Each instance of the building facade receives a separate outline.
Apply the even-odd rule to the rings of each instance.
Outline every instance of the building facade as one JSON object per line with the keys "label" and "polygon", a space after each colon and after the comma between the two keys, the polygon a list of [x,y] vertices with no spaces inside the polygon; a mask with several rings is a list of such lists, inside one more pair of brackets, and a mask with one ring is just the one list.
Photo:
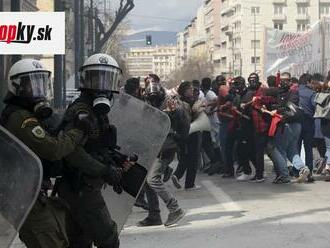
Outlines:
{"label": "building facade", "polygon": [[154,47],[150,47],[132,48],[125,54],[125,58],[127,63],[127,67],[129,72],[129,75],[133,77],[139,77],[143,80],[149,73],[154,73],[158,75],[162,81],[167,81],[171,72],[176,68],[177,46],[156,46]]}
{"label": "building facade", "polygon": [[[230,76],[235,76],[240,75],[247,76],[252,72],[259,71],[262,76],[262,68],[264,57],[265,33],[265,28],[278,29],[293,32],[303,32],[323,17],[330,16],[330,0],[258,0],[252,1],[248,0],[205,0],[202,7],[204,14],[204,27],[206,35],[206,53],[209,59],[213,62],[215,75],[220,74],[224,74]],[[182,48],[190,51],[192,44],[188,42],[186,49],[183,45],[185,39],[178,35],[178,44],[181,44],[180,53]],[[187,52],[187,57],[182,56],[186,59],[191,55]],[[186,41],[190,39],[188,31]],[[195,24],[191,21],[190,27]],[[186,28],[185,32],[190,30]]]}
{"label": "building facade", "polygon": [[317,21],[328,13],[329,14],[330,1],[323,0],[265,0],[261,1],[227,0],[222,0],[221,9],[221,32],[220,36],[221,44],[220,49],[221,59],[218,73],[225,73],[233,76],[242,75],[246,76],[253,71],[260,71],[261,76],[264,56],[265,32],[265,28],[272,28],[293,32],[302,32],[309,28],[309,26]]}

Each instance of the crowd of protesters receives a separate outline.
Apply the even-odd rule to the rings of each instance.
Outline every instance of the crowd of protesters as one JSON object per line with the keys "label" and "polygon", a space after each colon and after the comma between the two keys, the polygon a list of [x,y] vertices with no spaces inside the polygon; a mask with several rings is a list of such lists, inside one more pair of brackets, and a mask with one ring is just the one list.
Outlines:
{"label": "crowd of protesters", "polygon": [[[320,74],[303,74],[298,79],[293,77],[287,72],[267,77],[267,82],[261,82],[258,74],[252,73],[247,80],[240,76],[228,79],[220,75],[213,80],[209,78],[204,78],[200,81],[182,82],[176,89],[168,90],[167,94],[176,95],[183,101],[190,105],[192,113],[196,113],[191,119],[192,124],[197,118],[202,110],[207,114],[211,125],[211,130],[190,134],[187,140],[187,156],[185,165],[179,162],[179,166],[171,177],[172,168],[169,168],[165,174],[166,180],[171,178],[176,188],[181,188],[182,177],[186,171],[185,188],[199,188],[194,184],[198,167],[210,175],[222,174],[222,178],[235,178],[239,181],[264,182],[264,154],[268,156],[273,164],[276,175],[273,183],[280,184],[294,182],[314,182],[313,173],[326,174],[325,180],[330,180],[330,125],[328,119],[330,115],[330,106],[329,75],[326,79]],[[317,148],[321,160],[316,161],[313,157],[313,147]],[[302,145],[304,149],[304,161],[301,156]]]}

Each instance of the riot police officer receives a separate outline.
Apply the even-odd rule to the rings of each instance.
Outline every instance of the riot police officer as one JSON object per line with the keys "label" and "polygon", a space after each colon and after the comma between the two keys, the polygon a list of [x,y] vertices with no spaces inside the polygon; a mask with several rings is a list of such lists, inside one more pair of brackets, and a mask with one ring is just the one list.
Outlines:
{"label": "riot police officer", "polygon": [[100,163],[107,166],[103,169],[90,174],[78,167],[82,158],[77,157],[76,161],[67,161],[64,170],[64,175],[59,187],[59,195],[67,201],[71,209],[68,233],[71,247],[83,248],[89,247],[93,244],[99,248],[114,248],[119,247],[119,243],[117,226],[111,217],[101,193],[101,188],[106,184],[112,185],[114,189],[117,193],[121,193],[120,180],[125,170],[130,168],[128,163],[121,165],[124,167],[117,166],[111,157],[108,152],[110,148],[116,148],[116,128],[110,125],[108,116],[113,98],[113,93],[118,92],[119,87],[119,78],[121,71],[117,63],[111,56],[104,54],[96,54],[89,57],[80,69],[80,87],[81,95],[67,108],[62,125],[63,130],[67,130],[74,124],[74,120],[79,119],[88,119],[91,127],[84,149],[90,155]]}
{"label": "riot police officer", "polygon": [[[33,59],[23,59],[14,64],[9,71],[8,88],[8,93],[4,101],[6,106],[1,115],[1,124],[19,139],[34,152],[41,159],[43,166],[43,182],[41,191],[38,198],[20,230],[19,236],[28,248],[64,248],[68,247],[68,242],[65,230],[65,211],[63,205],[57,198],[50,198],[47,191],[51,188],[51,184],[50,177],[54,176],[52,172],[55,166],[51,166],[51,162],[59,160],[67,156],[69,160],[78,152],[78,148],[84,137],[84,132],[74,127],[74,126],[58,136],[51,136],[43,126],[43,120],[51,116],[52,111],[47,100],[51,72],[44,68],[40,61]],[[24,166],[24,160],[21,165]]]}

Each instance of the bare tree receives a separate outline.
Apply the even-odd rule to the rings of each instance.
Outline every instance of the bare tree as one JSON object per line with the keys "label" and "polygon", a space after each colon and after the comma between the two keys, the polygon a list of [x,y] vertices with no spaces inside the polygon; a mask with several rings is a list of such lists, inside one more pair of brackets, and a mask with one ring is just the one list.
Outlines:
{"label": "bare tree", "polygon": [[212,63],[208,61],[206,57],[193,57],[189,59],[188,59],[183,66],[176,70],[170,75],[170,79],[167,83],[166,86],[169,88],[175,87],[175,86],[179,85],[182,80],[189,81],[195,80],[200,80],[205,77],[212,77],[213,75],[213,65]]}
{"label": "bare tree", "polygon": [[110,27],[106,32],[105,27],[105,26],[100,19],[96,16],[95,18],[96,24],[98,28],[97,36],[96,37],[95,52],[101,52],[101,51],[106,43],[113,34],[119,25],[131,10],[135,7],[134,2],[134,0],[120,0],[119,8],[116,11],[114,19],[111,26]]}

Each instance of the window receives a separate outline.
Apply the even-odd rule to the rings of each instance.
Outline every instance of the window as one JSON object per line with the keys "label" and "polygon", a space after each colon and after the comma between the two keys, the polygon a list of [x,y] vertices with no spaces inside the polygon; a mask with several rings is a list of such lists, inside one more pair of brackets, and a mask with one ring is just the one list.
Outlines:
{"label": "window", "polygon": [[251,13],[254,14],[259,14],[260,12],[260,7],[251,7]]}
{"label": "window", "polygon": [[239,48],[241,45],[241,39],[239,36],[237,39],[236,37],[233,41],[234,45],[235,48]]}
{"label": "window", "polygon": [[238,53],[234,55],[234,59],[236,60],[240,60],[241,59],[241,55],[242,54]]}
{"label": "window", "polygon": [[234,29],[236,30],[240,30],[241,28],[241,23],[242,22],[238,21],[234,23]]}
{"label": "window", "polygon": [[251,63],[254,64],[260,64],[260,57],[251,57]]}
{"label": "window", "polygon": [[324,5],[320,5],[320,13],[324,15],[329,15],[330,13],[330,4],[326,4]]}
{"label": "window", "polygon": [[226,66],[227,62],[227,58],[226,57],[222,57],[221,60],[221,62],[222,66]]}
{"label": "window", "polygon": [[235,13],[240,13],[241,11],[241,5],[237,5],[235,11],[237,12]]}
{"label": "window", "polygon": [[283,23],[274,23],[274,29],[283,30]]}
{"label": "window", "polygon": [[307,30],[307,29],[309,25],[308,23],[297,23],[297,31],[299,32]]}
{"label": "window", "polygon": [[307,6],[298,6],[297,9],[298,14],[307,14],[308,13],[308,9]]}
{"label": "window", "polygon": [[284,5],[274,5],[274,14],[283,14],[283,8],[284,10],[283,6]]}
{"label": "window", "polygon": [[251,40],[251,48],[254,49],[255,48],[260,49],[260,40]]}

